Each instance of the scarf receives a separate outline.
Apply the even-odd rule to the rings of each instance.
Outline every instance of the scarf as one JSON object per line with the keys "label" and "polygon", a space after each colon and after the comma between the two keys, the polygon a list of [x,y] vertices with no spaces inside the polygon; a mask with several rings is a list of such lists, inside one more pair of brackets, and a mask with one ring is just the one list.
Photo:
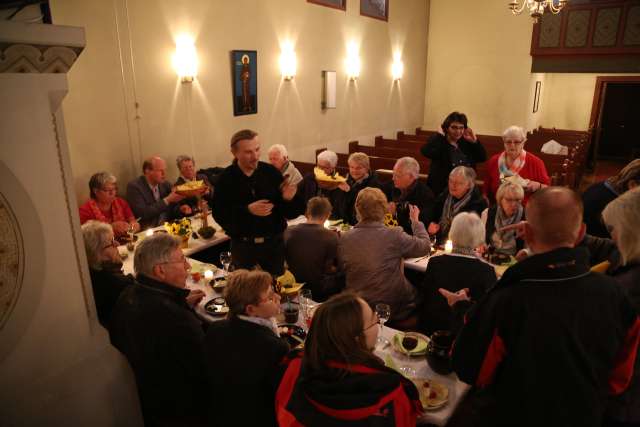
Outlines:
{"label": "scarf", "polygon": [[506,152],[504,151],[499,155],[498,162],[499,174],[501,178],[506,177],[517,175],[521,171],[525,164],[526,155],[526,151],[523,149],[519,157],[512,162],[511,166],[507,166],[507,161]]}
{"label": "scarf", "polygon": [[503,231],[497,231],[506,226],[521,222],[523,215],[523,208],[520,204],[516,213],[510,217],[506,217],[502,208],[498,206],[497,209],[494,223],[496,231],[491,237],[492,242],[498,252],[505,253],[515,253],[516,245],[516,234],[515,230]]}
{"label": "scarf", "polygon": [[96,220],[106,223],[110,223],[120,221],[126,221],[123,210],[119,203],[117,203],[117,198],[112,202],[110,208],[111,216],[111,220],[108,219],[98,206],[96,201],[93,199],[89,199],[89,206]]}
{"label": "scarf", "polygon": [[452,195],[448,194],[444,204],[442,214],[439,223],[440,229],[439,234],[442,236],[447,236],[453,219],[469,202],[474,192],[475,186],[471,186],[465,195],[460,199],[457,202]]}

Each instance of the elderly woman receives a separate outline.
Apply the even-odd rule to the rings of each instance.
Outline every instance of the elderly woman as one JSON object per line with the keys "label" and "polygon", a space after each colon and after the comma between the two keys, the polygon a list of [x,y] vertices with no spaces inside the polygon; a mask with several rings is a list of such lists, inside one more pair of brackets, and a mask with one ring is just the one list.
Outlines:
{"label": "elderly woman", "polygon": [[128,203],[123,199],[117,196],[116,179],[114,175],[108,172],[98,172],[89,179],[90,199],[79,208],[81,225],[90,220],[95,220],[111,224],[117,239],[125,239],[128,229],[136,232],[140,230],[140,225],[136,220]]}
{"label": "elderly woman", "polygon": [[525,191],[525,197],[522,204],[525,204],[532,193],[550,184],[550,179],[543,161],[534,155],[524,150],[526,139],[526,134],[523,128],[516,126],[511,126],[504,131],[502,136],[505,149],[502,153],[492,156],[487,163],[487,172],[484,183],[484,193],[492,204],[495,199],[497,190],[502,182],[509,181],[520,184]]}
{"label": "elderly woman", "polygon": [[[230,275],[224,294],[230,312],[227,319],[209,325],[204,344],[207,373],[212,390],[224,390],[224,393],[212,393],[208,411],[212,417],[212,425],[228,426],[237,425],[241,416],[243,426],[277,426],[274,410],[274,396],[277,385],[275,380],[279,362],[289,352],[289,345],[280,338],[274,317],[280,312],[280,298],[271,287],[272,278],[269,273],[262,271],[237,270]],[[247,402],[251,402],[251,409],[247,410]]]}
{"label": "elderly woman", "polygon": [[289,185],[298,185],[303,178],[299,171],[289,159],[287,150],[285,146],[281,144],[275,144],[270,147],[268,151],[268,159],[270,164],[280,171],[285,178],[289,177]]}
{"label": "elderly woman", "polygon": [[485,225],[486,237],[486,243],[500,253],[515,256],[518,251],[524,247],[524,241],[516,236],[516,230],[509,230],[503,231],[502,228],[511,225],[516,224],[524,219],[524,209],[522,203],[524,196],[524,190],[520,185],[509,182],[504,182],[498,189],[496,194],[497,204],[483,211],[481,216],[482,220]]}
{"label": "elderly woman", "polygon": [[430,258],[425,275],[422,287],[424,299],[419,311],[420,327],[425,333],[430,334],[437,330],[451,330],[454,320],[454,314],[447,302],[440,294],[440,288],[454,293],[466,289],[470,298],[476,302],[497,280],[494,268],[489,264],[477,256],[476,249],[485,243],[485,230],[481,220],[475,213],[461,212],[453,220],[448,238],[453,242],[453,248],[451,254],[444,254]]}
{"label": "elderly woman", "polygon": [[404,230],[407,234],[412,234],[412,230],[408,207],[410,205],[414,205],[418,207],[420,211],[420,221],[427,225],[428,215],[433,206],[434,200],[434,195],[430,188],[425,184],[417,179],[421,170],[419,164],[413,157],[402,157],[396,161],[393,170],[393,177],[391,182],[387,183],[385,190],[386,196],[390,200],[389,209],[390,213],[396,216],[398,223]]}
{"label": "elderly woman", "polygon": [[346,191],[343,201],[344,205],[342,208],[343,219],[350,224],[356,224],[357,220],[355,210],[355,201],[358,194],[363,188],[369,187],[380,188],[381,184],[378,179],[375,173],[371,171],[370,166],[369,156],[364,153],[356,152],[349,155],[348,162],[349,171],[346,186],[338,187]]}
{"label": "elderly woman", "polygon": [[[636,312],[640,314],[640,227],[640,187],[626,192],[608,204],[602,213],[604,221],[618,249],[621,259],[621,265],[609,272],[614,278],[622,290],[628,297]],[[622,394],[614,397],[610,400],[607,415],[609,422],[602,425],[640,425],[640,357],[636,357],[633,377],[629,388]]]}
{"label": "elderly woman", "polygon": [[377,316],[363,299],[352,293],[348,292],[333,297],[316,309],[305,345],[304,356],[291,359],[277,392],[275,402],[277,417],[281,425],[331,426],[344,425],[356,425],[415,426],[417,417],[422,413],[418,392],[414,384],[396,371],[385,366],[384,362],[373,353],[379,328]]}
{"label": "elderly woman", "polygon": [[406,234],[400,227],[389,228],[384,225],[384,217],[387,210],[387,199],[380,189],[365,188],[358,195],[356,201],[356,211],[359,221],[356,227],[339,238],[338,256],[346,274],[346,288],[359,292],[366,301],[373,306],[378,303],[385,303],[391,305],[391,321],[402,321],[408,319],[414,312],[416,295],[415,290],[403,274],[403,258],[423,256],[430,251],[430,240],[423,224],[419,220],[420,211],[415,205],[409,205],[409,214],[413,235]]}
{"label": "elderly woman", "polygon": [[587,229],[587,233],[594,236],[603,237],[610,237],[609,233],[601,220],[601,213],[607,204],[623,193],[640,185],[640,159],[636,159],[629,163],[617,174],[603,181],[594,184],[585,190],[582,196],[584,208],[584,219]]}
{"label": "elderly woman", "polygon": [[96,308],[99,321],[105,328],[109,326],[112,311],[121,292],[128,286],[135,282],[131,275],[122,275],[122,260],[118,251],[112,228],[107,224],[93,220],[89,220],[82,227],[82,233],[89,266]]}
{"label": "elderly woman", "polygon": [[448,189],[439,195],[436,200],[432,211],[429,216],[430,220],[428,231],[430,235],[436,235],[438,242],[446,240],[453,219],[459,212],[474,212],[479,215],[488,206],[480,191],[475,184],[476,175],[474,170],[468,167],[462,166],[458,166],[452,170],[449,176]]}
{"label": "elderly woman", "polygon": [[[331,216],[331,219],[344,219],[343,211],[345,204],[345,192],[349,190],[348,186],[344,183],[337,185],[332,183],[320,182],[317,181],[313,172],[304,176],[302,181],[298,184],[298,193],[302,198],[302,202],[306,205],[312,197],[326,197],[330,202],[333,208]],[[333,175],[336,171],[338,159],[336,152],[326,150],[318,154],[317,159],[317,167],[321,169],[328,175]]]}
{"label": "elderly woman", "polygon": [[[206,187],[201,196],[211,205],[213,193],[213,187],[205,174],[197,174],[195,164],[195,160],[191,157],[187,155],[181,155],[176,158],[176,165],[181,174],[175,182],[176,186],[184,184],[191,181],[202,180]],[[185,215],[189,215],[198,210],[198,198],[194,196],[184,199],[179,202],[180,206],[180,211]]]}
{"label": "elderly woman", "polygon": [[431,161],[427,184],[436,196],[446,189],[448,177],[452,169],[458,166],[466,166],[474,168],[476,164],[486,161],[486,150],[479,141],[472,129],[467,126],[468,122],[465,114],[457,112],[451,112],[441,124],[442,133],[434,134],[421,149],[421,153]]}

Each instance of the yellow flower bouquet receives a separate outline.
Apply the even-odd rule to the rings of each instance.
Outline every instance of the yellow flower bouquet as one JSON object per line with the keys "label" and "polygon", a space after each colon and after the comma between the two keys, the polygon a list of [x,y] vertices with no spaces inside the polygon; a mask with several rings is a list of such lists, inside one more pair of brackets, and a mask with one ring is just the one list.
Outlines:
{"label": "yellow flower bouquet", "polygon": [[390,213],[386,213],[384,219],[384,224],[388,227],[397,227],[399,224],[396,218]]}
{"label": "yellow flower bouquet", "polygon": [[165,230],[170,234],[182,238],[183,246],[186,247],[188,243],[188,240],[192,233],[191,222],[188,218],[184,218],[170,223],[165,221],[164,226]]}

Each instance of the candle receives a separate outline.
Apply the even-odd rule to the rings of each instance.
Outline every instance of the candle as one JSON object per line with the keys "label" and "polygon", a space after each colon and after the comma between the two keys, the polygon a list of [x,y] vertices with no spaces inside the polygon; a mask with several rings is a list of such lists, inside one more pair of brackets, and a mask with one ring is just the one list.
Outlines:
{"label": "candle", "polygon": [[204,272],[204,276],[207,281],[209,281],[213,279],[214,275],[213,271],[211,270],[207,270]]}
{"label": "candle", "polygon": [[451,253],[453,248],[453,244],[451,240],[447,240],[444,247],[445,253]]}
{"label": "candle", "polygon": [[329,220],[326,220],[324,223],[324,228],[329,228],[330,224]]}
{"label": "candle", "polygon": [[146,236],[149,237],[147,236],[151,236],[153,235],[153,231],[152,229],[148,229],[146,232]]}

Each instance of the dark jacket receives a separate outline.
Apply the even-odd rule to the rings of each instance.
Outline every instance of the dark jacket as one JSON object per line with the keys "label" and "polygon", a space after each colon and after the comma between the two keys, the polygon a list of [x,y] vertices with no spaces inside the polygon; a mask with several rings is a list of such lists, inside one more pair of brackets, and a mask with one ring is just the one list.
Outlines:
{"label": "dark jacket", "polygon": [[588,234],[599,237],[611,237],[601,218],[601,214],[607,204],[619,196],[605,180],[594,184],[587,188],[582,195],[583,205],[583,220],[586,226],[586,230]]}
{"label": "dark jacket", "polygon": [[274,398],[277,385],[278,364],[289,350],[288,344],[265,327],[234,316],[228,319],[212,323],[209,327],[205,338],[206,372],[213,391],[211,402],[200,410],[208,413],[211,417],[211,425],[222,426],[275,426]]}
{"label": "dark jacket", "polygon": [[[221,175],[214,194],[213,216],[216,221],[232,239],[247,237],[271,237],[281,234],[287,226],[286,218],[294,218],[303,212],[298,202],[298,195],[291,201],[285,201],[282,197],[280,186],[283,180],[281,173],[274,167],[268,163],[258,162],[258,166],[251,176],[246,176],[234,161]],[[265,217],[255,216],[249,212],[248,205],[261,199],[265,199],[274,204],[271,215]]]}
{"label": "dark jacket", "polygon": [[141,176],[128,183],[126,198],[135,216],[141,218],[140,223],[141,229],[157,226],[178,216],[179,208],[177,204],[165,204],[163,198],[170,194],[172,190],[171,184],[166,181],[158,185],[160,199],[156,202],[152,191],[147,182],[145,176]]}
{"label": "dark jacket", "polygon": [[455,316],[446,299],[438,291],[441,287],[453,293],[468,287],[472,301],[477,301],[484,296],[485,292],[498,281],[493,266],[478,258],[468,256],[452,254],[444,254],[432,257],[429,260],[422,285],[423,301],[418,311],[421,330],[429,335],[438,330],[452,330],[454,326]]}
{"label": "dark jacket", "polygon": [[379,180],[375,172],[372,171],[367,178],[358,183],[350,176],[347,179],[347,183],[350,187],[350,191],[343,195],[342,204],[344,205],[339,207],[341,218],[347,223],[354,225],[358,223],[356,216],[355,207],[355,203],[358,193],[363,189],[367,187],[382,188],[382,184]]}
{"label": "dark jacket", "polygon": [[[209,206],[213,206],[213,197],[214,189],[208,179],[207,175],[197,173],[195,180],[202,180],[207,187],[209,187],[209,193],[201,197],[207,202]],[[192,211],[198,208],[197,204],[198,198],[194,196],[192,197],[186,198],[179,202],[180,207],[185,204],[191,207]],[[179,176],[175,183],[176,186],[184,184],[186,182],[182,176]]]}
{"label": "dark jacket", "polygon": [[331,219],[344,219],[345,215],[347,193],[338,188],[332,189],[324,189],[319,186],[315,178],[315,174],[313,172],[304,176],[302,181],[298,185],[298,193],[301,199],[302,204],[306,209],[307,202],[312,198],[317,196],[327,198],[332,206]]}
{"label": "dark jacket", "polygon": [[134,372],[146,426],[163,425],[200,425],[204,419],[209,389],[206,380],[203,347],[204,334],[201,322],[186,302],[185,298],[190,291],[171,286],[142,275],[137,276],[138,283],[125,289],[120,296],[112,314],[110,332],[113,345],[125,355]]}
{"label": "dark jacket", "polygon": [[363,365],[355,364],[350,366],[336,362],[326,361],[327,368],[318,372],[307,372],[302,366],[302,357],[297,357],[290,362],[278,389],[275,402],[278,420],[281,426],[362,427],[366,426],[387,427],[415,427],[417,416],[423,413],[416,386],[396,371],[386,367],[381,363]]}
{"label": "dark jacket", "polygon": [[421,153],[431,161],[428,173],[427,183],[436,197],[447,188],[448,178],[452,169],[458,166],[468,166],[474,168],[476,164],[486,161],[487,157],[485,149],[479,140],[474,143],[469,142],[462,138],[457,141],[458,148],[457,149],[448,143],[445,136],[439,133],[430,137],[426,144],[421,149]]}
{"label": "dark jacket", "polygon": [[[466,205],[461,208],[460,212],[474,212],[480,216],[483,210],[487,208],[487,203],[482,194],[479,187],[476,185],[471,191],[473,192],[471,197]],[[441,218],[445,202],[449,194],[448,189],[440,194],[435,200],[432,208],[428,216],[425,226],[427,227],[431,222],[438,223]],[[437,235],[437,238],[439,242],[447,238],[449,230],[440,230]]]}
{"label": "dark jacket", "polygon": [[384,191],[388,200],[396,203],[396,214],[398,225],[402,227],[405,232],[411,235],[412,233],[411,220],[410,222],[408,203],[416,206],[420,209],[419,219],[427,228],[429,224],[429,215],[433,208],[435,200],[434,195],[430,188],[421,181],[417,179],[403,196],[402,191],[394,187],[393,181],[389,181],[385,186]]}
{"label": "dark jacket", "polygon": [[588,271],[588,255],[584,249],[562,248],[532,256],[509,268],[495,286],[467,312],[466,321],[455,343],[452,359],[455,372],[461,380],[481,388],[494,397],[494,403],[476,415],[492,426],[597,426],[601,423],[608,392],[620,394],[627,386],[633,370],[630,365],[640,334],[640,321],[628,301],[610,277]]}
{"label": "dark jacket", "polygon": [[101,270],[90,269],[90,273],[96,308],[98,317],[100,324],[106,328],[109,327],[112,312],[121,293],[125,289],[136,282],[132,275],[124,275],[122,272],[122,264],[113,264],[109,263],[103,265]]}

